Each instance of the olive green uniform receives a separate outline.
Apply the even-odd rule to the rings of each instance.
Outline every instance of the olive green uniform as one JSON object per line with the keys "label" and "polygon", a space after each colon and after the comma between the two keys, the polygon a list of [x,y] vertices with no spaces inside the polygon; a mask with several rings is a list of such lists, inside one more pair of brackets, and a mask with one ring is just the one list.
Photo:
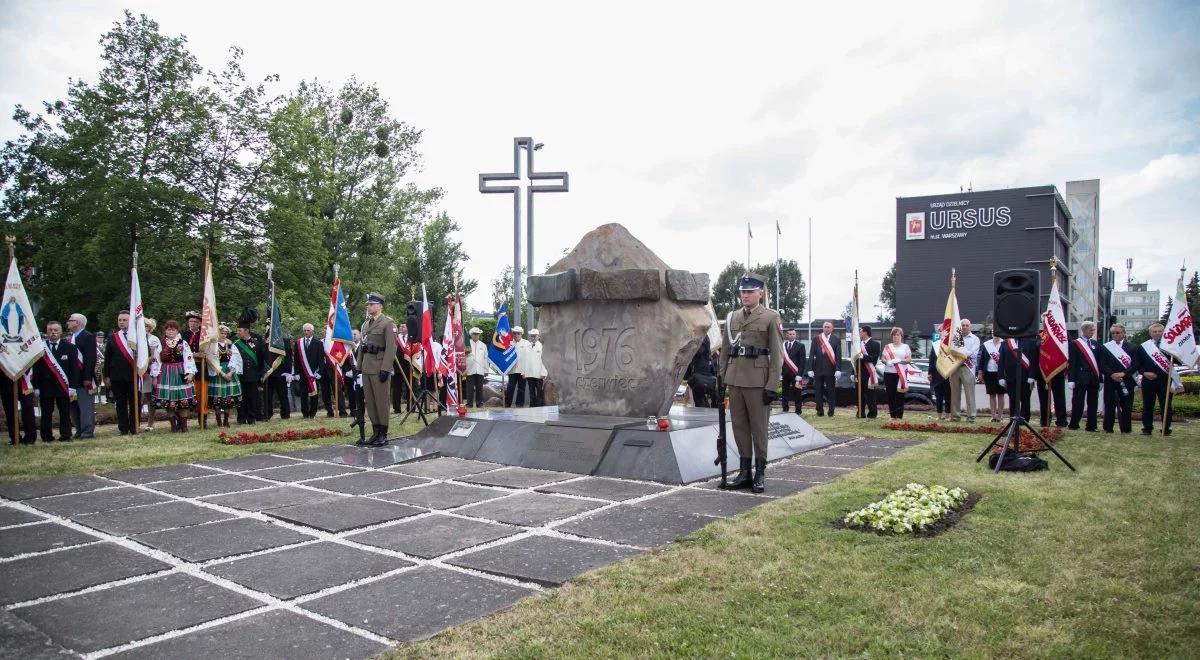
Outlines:
{"label": "olive green uniform", "polygon": [[377,317],[367,319],[360,329],[360,344],[356,356],[362,373],[365,409],[372,424],[386,426],[389,420],[390,402],[390,384],[379,380],[379,374],[385,372],[391,374],[397,350],[395,323],[391,318],[381,312]]}
{"label": "olive green uniform", "polygon": [[[729,397],[734,436],[740,456],[749,459],[752,449],[757,458],[766,460],[768,423],[770,408],[763,402],[764,391],[774,392],[779,385],[782,365],[782,348],[781,319],[777,312],[760,304],[751,309],[743,308],[734,311],[727,317],[720,355],[720,368],[723,382],[730,387]],[[737,355],[739,348],[756,355]]]}

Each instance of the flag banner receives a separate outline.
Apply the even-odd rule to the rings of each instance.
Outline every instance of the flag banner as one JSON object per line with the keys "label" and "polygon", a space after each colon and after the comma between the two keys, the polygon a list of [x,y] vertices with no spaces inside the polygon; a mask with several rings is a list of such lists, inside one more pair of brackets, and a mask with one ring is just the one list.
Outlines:
{"label": "flag banner", "polygon": [[1194,366],[1200,359],[1200,351],[1197,347],[1193,322],[1187,300],[1183,279],[1181,277],[1178,283],[1177,292],[1165,327],[1160,346],[1162,351],[1174,356],[1184,365],[1188,367]]}
{"label": "flag banner", "polygon": [[451,314],[453,314],[453,299],[450,297],[447,316],[440,348],[442,357],[440,371],[444,379],[445,393],[445,401],[447,406],[456,406],[459,402],[457,382],[457,363],[455,355],[455,332]]}
{"label": "flag banner", "polygon": [[499,374],[506,374],[512,369],[516,362],[516,348],[512,340],[511,328],[505,303],[499,309],[494,335],[488,349],[488,359]]}
{"label": "flag banner", "polygon": [[267,340],[268,351],[274,356],[264,379],[276,371],[282,364],[286,355],[286,340],[283,335],[281,317],[273,285],[272,285],[270,299],[267,308],[269,312],[269,322]]}
{"label": "flag banner", "polygon": [[454,370],[460,373],[466,373],[466,355],[463,325],[461,297],[454,294],[454,296],[447,296],[447,322],[451,330],[453,350],[449,362],[454,365]]}
{"label": "flag banner", "polygon": [[28,370],[45,353],[45,347],[20,276],[20,272],[15,258],[11,259],[3,299],[3,303],[0,307],[0,326],[3,330],[0,340],[0,367],[10,379],[15,380]]}
{"label": "flag banner", "polygon": [[129,344],[134,356],[136,373],[140,376],[145,374],[149,366],[150,351],[145,324],[145,319],[137,267],[135,265],[131,271],[131,286],[129,308],[131,326],[129,328]]}
{"label": "flag banner", "polygon": [[[336,276],[332,285],[329,310],[327,317],[327,323],[323,343],[325,352],[331,362],[340,367],[353,348],[353,338],[352,329],[339,278]],[[342,370],[338,369],[336,372],[340,375]]]}
{"label": "flag banner", "polygon": [[205,358],[214,364],[219,364],[218,350],[219,332],[219,322],[217,314],[211,262],[206,256],[205,266],[203,299],[202,304],[199,348],[205,354]]}
{"label": "flag banner", "polygon": [[720,323],[715,311],[711,298],[706,307],[709,315],[710,323],[706,333],[709,341],[710,350],[715,353],[721,348],[721,334]]}
{"label": "flag banner", "polygon": [[1048,381],[1064,370],[1068,364],[1068,339],[1064,311],[1056,279],[1053,279],[1046,310],[1042,315],[1043,326],[1040,332],[1039,367],[1044,380]]}
{"label": "flag banner", "polygon": [[422,338],[421,347],[424,353],[422,364],[422,373],[431,374],[436,371],[436,361],[434,345],[432,334],[433,330],[433,318],[432,309],[428,302],[426,286],[422,282],[422,314],[421,318],[422,332]]}
{"label": "flag banner", "polygon": [[847,331],[850,335],[850,348],[851,360],[860,360],[863,356],[863,345],[860,334],[860,326],[858,285],[856,281],[853,291],[853,297],[850,322],[850,326]]}
{"label": "flag banner", "polygon": [[936,366],[940,374],[945,378],[949,378],[963,364],[967,357],[964,350],[964,342],[961,329],[961,319],[956,294],[956,285],[952,283],[944,314],[944,318],[939,329],[939,348]]}
{"label": "flag banner", "polygon": [[300,369],[304,376],[309,396],[316,396],[317,392],[316,376],[315,367],[309,364],[307,356],[303,344],[303,338],[297,338],[294,351],[294,360],[300,365]]}

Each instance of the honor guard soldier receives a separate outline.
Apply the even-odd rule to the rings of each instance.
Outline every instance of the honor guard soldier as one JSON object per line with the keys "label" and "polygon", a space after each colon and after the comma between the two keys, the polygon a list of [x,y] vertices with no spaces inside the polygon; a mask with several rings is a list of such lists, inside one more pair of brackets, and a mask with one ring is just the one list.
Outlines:
{"label": "honor guard soldier", "polygon": [[392,376],[397,347],[395,322],[383,313],[384,297],[378,293],[369,293],[367,297],[367,319],[361,328],[357,359],[362,376],[365,409],[370,418],[373,428],[373,436],[363,444],[378,447],[388,445],[389,399],[390,389],[389,380]]}
{"label": "honor guard soldier", "polygon": [[[779,385],[782,365],[781,319],[778,313],[763,304],[766,277],[748,272],[740,280],[739,285],[742,308],[727,315],[720,359],[720,370],[723,382],[729,386],[733,432],[740,457],[739,472],[729,489],[751,488],[754,492],[764,492],[764,476],[767,459],[767,437],[770,405],[777,397],[776,389]],[[751,460],[753,450],[754,472],[751,478]]]}

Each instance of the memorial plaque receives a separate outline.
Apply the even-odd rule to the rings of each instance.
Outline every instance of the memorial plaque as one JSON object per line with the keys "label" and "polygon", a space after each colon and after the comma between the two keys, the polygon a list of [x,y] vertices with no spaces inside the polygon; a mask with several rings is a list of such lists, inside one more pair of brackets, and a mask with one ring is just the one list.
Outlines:
{"label": "memorial plaque", "polygon": [[468,437],[476,426],[476,422],[459,420],[455,422],[448,435],[460,437]]}
{"label": "memorial plaque", "polygon": [[556,426],[543,426],[537,430],[532,446],[526,452],[524,464],[527,467],[584,474],[591,474],[598,465],[614,432],[610,429],[598,429]]}

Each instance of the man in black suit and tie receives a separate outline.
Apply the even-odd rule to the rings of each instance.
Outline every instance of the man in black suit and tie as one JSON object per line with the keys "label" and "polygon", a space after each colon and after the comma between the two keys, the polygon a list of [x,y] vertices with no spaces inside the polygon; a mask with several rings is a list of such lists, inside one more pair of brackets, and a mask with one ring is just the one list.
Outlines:
{"label": "man in black suit and tie", "polygon": [[809,348],[809,362],[808,375],[814,382],[815,398],[818,416],[824,416],[826,401],[828,408],[828,415],[833,416],[836,403],[836,382],[840,374],[840,341],[832,334],[833,326],[831,322],[826,321],[823,325],[822,332],[813,339]]}
{"label": "man in black suit and tie", "polygon": [[1110,329],[1111,340],[1100,350],[1102,371],[1104,378],[1104,411],[1103,426],[1106,433],[1114,433],[1114,422],[1119,420],[1120,433],[1127,434],[1132,433],[1132,412],[1133,394],[1137,386],[1136,380],[1137,368],[1136,359],[1137,349],[1125,339],[1125,327],[1120,324],[1114,324]]}
{"label": "man in black suit and tie", "polygon": [[314,328],[313,324],[305,323],[302,328],[303,336],[297,341],[297,352],[293,357],[293,373],[300,383],[302,415],[306,418],[312,419],[316,417],[318,402],[315,394],[309,390],[308,378],[311,373],[318,391],[326,373],[326,357],[322,341],[314,336]]}
{"label": "man in black suit and tie", "polygon": [[1097,408],[1099,388],[1103,377],[1100,365],[1100,347],[1094,338],[1096,327],[1094,322],[1086,321],[1080,325],[1080,336],[1069,344],[1068,380],[1067,388],[1072,390],[1071,416],[1068,428],[1077,430],[1084,413],[1084,406],[1086,402],[1086,421],[1085,430],[1092,432],[1097,431]]}
{"label": "man in black suit and tie", "polygon": [[797,414],[801,412],[801,395],[802,385],[801,370],[806,366],[806,354],[805,347],[797,338],[797,333],[795,329],[788,329],[785,334],[784,349],[784,357],[781,377],[782,389],[782,406],[783,412],[788,412],[789,401],[794,401]]}
{"label": "man in black suit and tie", "polygon": [[[876,364],[879,359],[882,348],[880,342],[871,337],[872,330],[869,326],[863,325],[859,327],[863,355],[857,366],[857,376],[861,385],[862,396],[858,406],[857,417],[877,418],[877,386],[879,378],[876,372]],[[899,369],[906,365],[898,365]],[[864,416],[864,406],[867,410]]]}
{"label": "man in black suit and tie", "polygon": [[134,388],[136,381],[132,354],[129,350],[128,328],[130,317],[128,311],[121,311],[117,319],[118,327],[111,335],[105,346],[105,355],[104,376],[108,380],[115,404],[119,434],[123,436],[133,432],[134,408]]}
{"label": "man in black suit and tie", "polygon": [[999,372],[1001,376],[999,384],[1009,392],[1011,417],[1021,416],[1028,422],[1031,409],[1031,395],[1036,382],[1034,372],[1038,365],[1039,353],[1038,339],[1034,337],[1021,339],[1009,338],[1004,340],[1000,348]]}
{"label": "man in black suit and tie", "polygon": [[89,439],[94,437],[95,418],[94,409],[94,392],[96,388],[94,381],[97,355],[97,343],[95,335],[86,329],[87,319],[83,314],[75,313],[70,316],[67,323],[68,334],[65,339],[76,346],[78,353],[75,359],[80,372],[81,386],[71,407],[71,416],[77,439]]}
{"label": "man in black suit and tie", "polygon": [[39,393],[41,412],[41,438],[43,442],[53,442],[53,415],[56,407],[59,415],[59,442],[69,442],[72,437],[70,413],[70,407],[80,382],[75,347],[63,339],[61,325],[56,321],[51,321],[46,325],[45,356],[34,365],[34,384]]}
{"label": "man in black suit and tie", "polygon": [[1138,347],[1135,360],[1139,371],[1142,375],[1141,387],[1142,393],[1142,423],[1144,435],[1152,435],[1156,406],[1161,414],[1165,414],[1164,435],[1171,435],[1171,415],[1167,394],[1171,378],[1172,358],[1164,353],[1159,348],[1164,330],[1163,323],[1154,323],[1149,328],[1150,339]]}
{"label": "man in black suit and tie", "polygon": [[295,341],[285,339],[283,343],[284,349],[284,356],[268,352],[265,361],[267,370],[279,358],[279,366],[272,370],[266,379],[264,412],[266,420],[270,420],[274,412],[274,399],[278,397],[280,404],[280,417],[285,420],[290,418],[291,409],[289,387],[293,377],[292,355]]}
{"label": "man in black suit and tie", "polygon": [[241,355],[242,371],[239,377],[242,390],[242,397],[237,416],[237,423],[242,424],[253,424],[263,417],[260,408],[261,400],[259,388],[266,367],[267,348],[259,335],[251,333],[250,329],[257,316],[256,312],[251,314],[243,314],[238,323],[238,339],[233,343]]}

